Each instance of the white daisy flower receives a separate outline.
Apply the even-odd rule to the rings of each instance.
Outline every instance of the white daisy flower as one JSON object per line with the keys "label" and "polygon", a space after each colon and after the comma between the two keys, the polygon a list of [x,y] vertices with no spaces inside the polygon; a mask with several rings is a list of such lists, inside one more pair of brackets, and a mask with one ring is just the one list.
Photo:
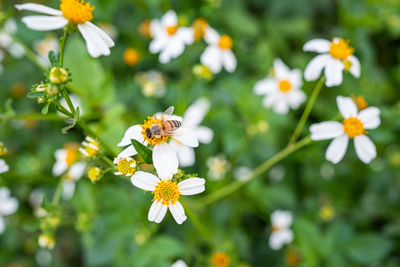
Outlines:
{"label": "white daisy flower", "polygon": [[227,35],[219,35],[216,30],[208,26],[205,32],[204,39],[208,45],[208,46],[202,54],[200,59],[201,63],[209,68],[214,74],[220,72],[223,66],[227,72],[232,72],[236,69],[237,63],[236,58],[232,51],[233,43],[232,39]]}
{"label": "white daisy flower", "polygon": [[293,241],[294,237],[293,233],[290,227],[292,224],[292,216],[291,212],[287,211],[275,210],[271,215],[271,234],[269,240],[269,244],[270,248],[274,250],[278,250],[282,248],[284,244],[289,244]]}
{"label": "white daisy flower", "polygon": [[131,139],[135,139],[145,145],[149,145],[153,147],[152,160],[159,176],[162,177],[172,178],[173,174],[177,173],[179,162],[175,151],[168,141],[172,139],[190,147],[197,147],[199,143],[195,133],[189,128],[183,127],[182,125],[171,133],[162,132],[160,135],[151,135],[152,126],[161,126],[165,124],[165,121],[175,121],[175,124],[180,124],[181,118],[172,114],[174,107],[170,107],[161,117],[156,115],[154,117],[150,117],[145,121],[143,125],[135,125],[128,128],[118,146],[123,147],[129,146],[121,152],[118,157],[123,158],[134,155],[137,153],[135,149],[131,143]]}
{"label": "white daisy flower", "polygon": [[178,183],[172,181],[169,177],[161,176],[158,177],[149,173],[141,171],[137,171],[131,178],[133,185],[146,191],[152,191],[154,196],[152,204],[148,214],[148,220],[160,223],[165,216],[168,209],[169,209],[175,220],[178,224],[182,224],[187,218],[182,205],[179,201],[180,195],[192,195],[202,193],[205,189],[205,179],[195,177],[184,180]]}
{"label": "white daisy flower", "polygon": [[207,163],[208,168],[209,168],[208,174],[208,178],[215,181],[223,179],[228,171],[231,169],[231,165],[227,160],[225,155],[222,154],[220,155],[208,158]]}
{"label": "white daisy flower", "polygon": [[0,160],[0,174],[3,173],[7,172],[9,171],[9,167],[5,160],[1,159]]}
{"label": "white daisy flower", "polygon": [[353,54],[355,49],[349,45],[349,42],[341,38],[333,38],[333,41],[330,41],[322,39],[314,39],[306,43],[303,47],[303,51],[308,51],[317,52],[323,54],[317,56],[310,61],[305,70],[304,75],[306,81],[313,81],[319,78],[323,69],[325,69],[324,73],[326,78],[325,85],[328,87],[337,86],[342,83],[343,75],[343,70],[348,71],[355,77],[359,79],[360,73],[360,62]]}
{"label": "white daisy flower", "polygon": [[60,29],[70,24],[76,25],[85,40],[88,51],[91,56],[95,58],[104,55],[110,55],[110,48],[114,46],[113,40],[102,30],[91,22],[90,21],[93,17],[92,13],[94,8],[88,3],[86,3],[82,0],[61,0],[60,10],[54,9],[43,5],[32,3],[28,3],[14,6],[19,10],[27,10],[41,13],[46,15],[27,16],[22,18],[22,21],[28,28],[39,31],[46,31]]}
{"label": "white daisy flower", "polygon": [[182,260],[177,260],[176,262],[171,265],[171,267],[187,267],[187,264]]}
{"label": "white daisy flower", "polygon": [[16,212],[18,208],[18,201],[15,197],[11,197],[10,190],[6,187],[0,187],[0,235],[4,232],[6,227],[5,222],[4,216],[10,215]]}
{"label": "white daisy flower", "polygon": [[99,152],[100,148],[100,146],[98,142],[92,138],[88,136],[86,136],[85,141],[82,142],[82,147],[79,148],[79,151],[84,155],[87,157],[94,157]]}
{"label": "white daisy flower", "polygon": [[264,95],[263,104],[266,108],[272,108],[277,114],[288,114],[289,108],[296,109],[305,101],[306,97],[305,93],[301,90],[302,84],[302,75],[299,69],[290,70],[280,59],[274,60],[273,76],[269,76],[255,84],[254,88],[254,92],[259,95]]}
{"label": "white daisy flower", "polygon": [[244,181],[243,182],[247,180],[251,177],[252,171],[249,167],[245,166],[238,166],[234,171],[234,178],[240,181]]}
{"label": "white daisy flower", "polygon": [[38,54],[38,60],[45,66],[50,66],[50,61],[49,63],[48,55],[50,51],[55,51],[53,52],[58,53],[59,49],[59,45],[58,40],[55,35],[51,34],[49,34],[43,39],[35,42],[34,44],[34,48],[35,50]]}
{"label": "white daisy flower", "polygon": [[377,156],[375,145],[366,135],[366,130],[377,128],[380,124],[380,110],[375,107],[368,107],[358,112],[357,107],[351,98],[348,97],[338,96],[336,100],[340,112],[344,119],[342,123],[333,121],[328,121],[311,125],[310,130],[312,140],[320,140],[333,139],[327,149],[325,156],[327,160],[335,164],[341,161],[347,149],[349,139],[354,139],[354,142],[356,153],[362,162],[368,163]]}
{"label": "white daisy flower", "polygon": [[[210,103],[208,99],[204,98],[197,99],[191,106],[190,105],[183,115],[182,126],[189,129],[193,131],[198,139],[199,143],[209,144],[212,140],[214,135],[213,131],[209,128],[204,126],[200,126],[200,124],[204,118],[208,111],[210,107]],[[177,154],[180,166],[185,167],[192,166],[195,162],[195,153],[193,148],[175,140],[171,140],[170,143],[173,148]]]}
{"label": "white daisy flower", "polygon": [[117,165],[118,172],[114,172],[115,175],[125,175],[129,177],[133,175],[135,173],[137,165],[135,160],[129,156],[124,158],[117,157],[115,158],[113,163]]}
{"label": "white daisy flower", "polygon": [[162,16],[161,20],[157,19],[153,19],[150,24],[150,32],[153,37],[149,47],[149,51],[153,54],[159,53],[159,61],[162,63],[168,63],[172,59],[176,58],[183,53],[186,45],[191,45],[194,41],[194,33],[192,28],[186,27],[178,27],[178,18],[176,14],[173,10],[169,10]]}

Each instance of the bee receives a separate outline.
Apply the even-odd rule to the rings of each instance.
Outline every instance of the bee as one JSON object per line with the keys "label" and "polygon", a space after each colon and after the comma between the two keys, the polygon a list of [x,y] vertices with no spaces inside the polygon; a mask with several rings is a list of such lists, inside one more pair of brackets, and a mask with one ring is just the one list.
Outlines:
{"label": "bee", "polygon": [[168,116],[172,115],[174,108],[175,107],[171,106],[170,107],[166,109],[162,115],[163,118],[160,123],[153,124],[152,126],[146,129],[146,134],[149,139],[160,138],[164,135],[171,136],[172,136],[177,129],[181,126],[181,122],[177,120],[166,120],[165,117]]}

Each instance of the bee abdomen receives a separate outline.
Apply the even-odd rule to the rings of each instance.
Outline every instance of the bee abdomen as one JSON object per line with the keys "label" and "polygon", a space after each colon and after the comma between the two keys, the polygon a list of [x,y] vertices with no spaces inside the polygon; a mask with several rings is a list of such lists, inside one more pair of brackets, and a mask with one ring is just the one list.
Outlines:
{"label": "bee abdomen", "polygon": [[181,122],[177,120],[169,120],[165,122],[167,127],[167,128],[174,129],[179,128],[181,126]]}

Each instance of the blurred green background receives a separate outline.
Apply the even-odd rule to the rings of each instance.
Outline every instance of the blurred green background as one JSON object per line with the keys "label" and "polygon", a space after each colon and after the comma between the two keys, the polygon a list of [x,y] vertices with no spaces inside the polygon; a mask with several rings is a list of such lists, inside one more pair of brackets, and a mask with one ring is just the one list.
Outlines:
{"label": "blurred green background", "polygon": [[[330,267],[353,266],[400,266],[400,100],[400,45],[400,2],[396,0],[283,0],[279,1],[247,0],[168,1],[148,0],[90,0],[95,8],[93,22],[110,24],[117,33],[110,57],[90,58],[81,35],[75,34],[67,42],[65,65],[72,74],[72,91],[81,97],[86,123],[119,152],[117,145],[127,127],[142,122],[146,117],[173,105],[180,116],[190,104],[200,97],[207,97],[211,102],[211,109],[202,124],[215,130],[213,143],[196,148],[196,165],[184,170],[207,179],[207,158],[224,154],[232,166],[220,181],[207,180],[205,193],[191,198],[193,211],[210,234],[210,239],[198,232],[191,219],[178,226],[169,214],[160,225],[146,221],[152,195],[135,188],[128,182],[109,174],[94,185],[85,177],[79,181],[73,199],[60,205],[61,224],[56,233],[56,246],[50,251],[40,249],[37,243],[39,219],[34,216],[28,199],[32,191],[39,188],[44,191],[46,199],[51,199],[58,181],[51,173],[55,150],[70,142],[80,143],[85,137],[78,127],[64,135],[59,131],[66,123],[52,114],[53,120],[33,119],[14,119],[15,115],[40,113],[41,105],[25,97],[32,85],[44,79],[43,71],[26,58],[16,59],[7,53],[2,63],[4,70],[0,77],[0,139],[10,151],[5,159],[10,166],[10,172],[0,175],[0,185],[9,187],[20,203],[19,212],[6,218],[7,229],[0,237],[0,266],[169,266],[178,259],[182,259],[190,266],[210,266],[211,255],[219,250],[230,256],[232,266],[326,266]],[[325,160],[324,155],[328,142],[315,142],[292,155],[239,191],[205,207],[200,207],[196,200],[234,181],[234,171],[239,166],[254,168],[279,151],[287,144],[304,107],[283,116],[266,109],[261,104],[262,98],[253,94],[253,85],[268,74],[274,58],[280,58],[291,68],[303,69],[315,54],[302,52],[303,43],[314,38],[330,39],[336,35],[350,40],[361,63],[361,76],[358,80],[346,73],[341,87],[323,88],[308,123],[330,120],[337,114],[336,95],[362,95],[370,105],[380,107],[382,125],[368,134],[377,146],[378,157],[366,166],[356,157],[352,144],[341,163],[333,165]],[[149,39],[139,34],[138,25],[147,19],[159,18],[168,9],[175,10],[183,23],[191,24],[197,17],[204,17],[217,31],[232,36],[238,67],[232,75],[224,71],[207,80],[193,73],[193,67],[200,62],[200,55],[206,46],[202,41],[187,47],[181,56],[165,65],[158,63],[158,56],[148,53]],[[268,246],[270,215],[276,209],[290,210],[293,214],[294,242],[278,251],[272,251]],[[33,50],[35,41],[42,40],[48,33],[29,30],[20,21],[20,17],[31,12],[18,12],[11,6],[22,1],[1,1],[1,20],[12,15],[18,22],[17,38]],[[166,94],[162,97],[145,97],[136,75],[149,70],[157,70],[163,74],[166,82]],[[137,49],[140,61],[132,67],[124,63],[123,54],[127,47]],[[315,84],[304,82],[303,90],[309,96]],[[41,1],[46,5],[58,8],[58,1]],[[309,133],[306,126],[303,136]],[[63,33],[56,31],[58,37]]]}

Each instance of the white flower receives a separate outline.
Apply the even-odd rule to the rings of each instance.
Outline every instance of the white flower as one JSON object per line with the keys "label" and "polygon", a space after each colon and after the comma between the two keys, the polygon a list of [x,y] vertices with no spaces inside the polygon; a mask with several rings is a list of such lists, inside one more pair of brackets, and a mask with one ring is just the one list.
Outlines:
{"label": "white flower", "polygon": [[209,68],[214,74],[220,72],[223,66],[228,72],[232,72],[236,69],[237,63],[236,58],[232,51],[233,41],[229,36],[225,35],[219,35],[213,28],[209,27],[205,30],[205,34],[204,38],[208,46],[202,54],[200,59],[201,63]]}
{"label": "white flower", "polygon": [[189,45],[193,43],[194,39],[194,33],[192,28],[186,27],[178,27],[178,18],[176,14],[173,10],[169,10],[162,16],[161,20],[157,19],[153,19],[150,24],[150,32],[154,39],[150,42],[149,50],[152,54],[159,53],[159,61],[162,63],[168,63],[172,59],[176,58],[184,52],[185,45]]}
{"label": "white flower", "polygon": [[354,50],[347,42],[341,38],[333,38],[333,42],[322,39],[314,39],[308,42],[303,46],[303,50],[323,53],[313,58],[307,66],[304,73],[305,80],[310,81],[316,80],[320,76],[323,69],[325,69],[325,74],[326,80],[325,85],[328,87],[337,86],[342,83],[343,75],[343,70],[349,71],[354,77],[358,78],[360,75],[360,63],[357,58],[353,54]]}
{"label": "white flower", "polygon": [[151,71],[141,72],[136,75],[135,76],[134,80],[141,85],[141,90],[144,96],[149,97],[154,97],[152,96],[159,98],[165,95],[166,91],[166,77],[161,72],[153,70],[149,70]]}
{"label": "white flower", "polygon": [[18,208],[18,200],[15,198],[10,196],[10,191],[8,188],[4,187],[0,187],[0,234],[2,234],[6,228],[5,224],[5,220],[3,216],[11,215],[12,214],[16,212]]}
{"label": "white flower", "polygon": [[268,108],[272,107],[275,112],[279,114],[288,114],[289,108],[296,109],[306,100],[306,96],[301,89],[302,85],[302,78],[301,71],[297,69],[290,70],[279,58],[274,60],[273,76],[269,76],[255,84],[254,88],[254,92],[259,95],[265,95],[263,101],[263,105]]}
{"label": "white flower", "polygon": [[367,129],[376,129],[380,124],[380,110],[375,107],[369,107],[358,112],[357,107],[350,97],[337,96],[337,104],[340,112],[344,119],[342,123],[333,121],[328,121],[311,125],[310,129],[312,140],[320,140],[333,139],[327,149],[325,156],[327,160],[335,164],[341,161],[347,149],[349,139],[354,139],[354,142],[356,153],[362,162],[368,163],[376,157],[376,149],[373,143],[365,134]]}
{"label": "white flower", "polygon": [[100,149],[100,146],[98,142],[92,138],[88,136],[86,136],[85,141],[82,142],[82,147],[79,148],[79,151],[84,155],[87,157],[93,157],[97,154]]}
{"label": "white flower", "polygon": [[[21,58],[25,53],[23,46],[18,43],[14,42],[12,35],[16,32],[17,28],[16,21],[15,23],[14,19],[10,18],[4,23],[4,27],[0,30],[0,62],[1,63],[5,57],[5,51],[7,51],[15,58]],[[0,73],[3,71],[3,66],[0,64]]]}
{"label": "white flower", "polygon": [[152,158],[154,166],[156,169],[159,176],[164,177],[172,178],[173,174],[178,173],[178,159],[175,151],[172,146],[168,142],[169,139],[175,140],[187,146],[193,147],[197,147],[199,143],[195,134],[191,129],[181,126],[170,134],[162,134],[159,136],[155,136],[149,137],[147,131],[149,131],[152,126],[156,124],[160,125],[166,120],[172,120],[181,121],[180,117],[168,114],[164,114],[161,118],[156,116],[148,118],[143,125],[135,125],[128,128],[118,146],[122,147],[129,146],[121,152],[118,157],[123,158],[134,155],[137,153],[135,149],[131,143],[131,139],[135,139],[145,145],[151,145],[153,148]]}
{"label": "white flower", "polygon": [[9,167],[7,163],[4,161],[6,160],[0,159],[0,174],[3,173],[7,172],[9,171]]}
{"label": "white flower", "polygon": [[212,180],[220,180],[225,177],[226,173],[230,170],[231,166],[224,155],[220,155],[208,158],[207,163],[208,168],[209,168],[208,174],[208,178]]}
{"label": "white flower", "polygon": [[292,221],[292,216],[291,212],[287,211],[275,210],[271,215],[271,234],[269,240],[270,249],[277,250],[281,249],[284,244],[288,244],[292,242],[294,238],[293,232],[290,228]]}
{"label": "white flower", "polygon": [[35,217],[43,217],[47,215],[48,214],[47,212],[42,206],[45,195],[44,191],[42,189],[38,188],[38,189],[33,190],[29,196],[29,203],[33,209]]}
{"label": "white flower", "polygon": [[182,205],[179,201],[180,195],[193,195],[201,193],[205,190],[205,180],[202,178],[193,177],[182,181],[177,184],[167,177],[160,176],[158,177],[152,174],[141,171],[137,171],[131,178],[133,185],[146,191],[152,191],[154,198],[148,214],[148,220],[160,223],[165,216],[168,209],[169,209],[175,220],[178,224],[182,224],[187,218]]}
{"label": "white flower", "polygon": [[243,166],[238,166],[234,171],[234,178],[240,181],[245,181],[249,179],[251,177],[252,171],[249,167]]}
{"label": "white flower", "polygon": [[[38,53],[38,60],[45,66],[50,66],[50,61],[49,63],[48,55],[50,51],[55,51],[53,52],[58,53],[59,48],[59,44],[57,39],[54,35],[50,34],[49,34],[42,40],[36,41],[34,44],[35,51]],[[62,99],[62,100],[66,101],[63,99]]]}
{"label": "white flower", "polygon": [[[204,98],[197,99],[191,106],[190,105],[183,115],[182,126],[189,129],[193,131],[197,138],[200,143],[209,144],[212,140],[214,133],[210,128],[203,126],[199,126],[208,111],[210,107],[210,103],[208,99]],[[175,140],[171,140],[170,144],[174,149],[177,154],[179,163],[183,167],[192,166],[195,162],[195,153],[193,148]]]}
{"label": "white flower", "polygon": [[113,163],[117,165],[118,172],[114,172],[115,175],[125,175],[129,177],[133,175],[135,173],[137,165],[136,166],[136,161],[132,158],[128,156],[128,157],[123,158],[119,157],[114,158],[114,162]]}
{"label": "white flower", "polygon": [[173,265],[172,263],[171,267],[187,267],[187,264],[182,260],[177,260]]}
{"label": "white flower", "polygon": [[85,40],[89,54],[93,57],[98,57],[102,55],[110,55],[110,48],[114,46],[113,40],[102,30],[89,21],[93,18],[92,13],[94,8],[88,3],[76,0],[61,0],[60,11],[40,4],[28,3],[14,6],[19,10],[27,10],[42,13],[47,15],[33,16],[27,16],[22,18],[22,20],[28,28],[40,31],[46,31],[58,29],[62,29],[69,24],[75,24]]}

